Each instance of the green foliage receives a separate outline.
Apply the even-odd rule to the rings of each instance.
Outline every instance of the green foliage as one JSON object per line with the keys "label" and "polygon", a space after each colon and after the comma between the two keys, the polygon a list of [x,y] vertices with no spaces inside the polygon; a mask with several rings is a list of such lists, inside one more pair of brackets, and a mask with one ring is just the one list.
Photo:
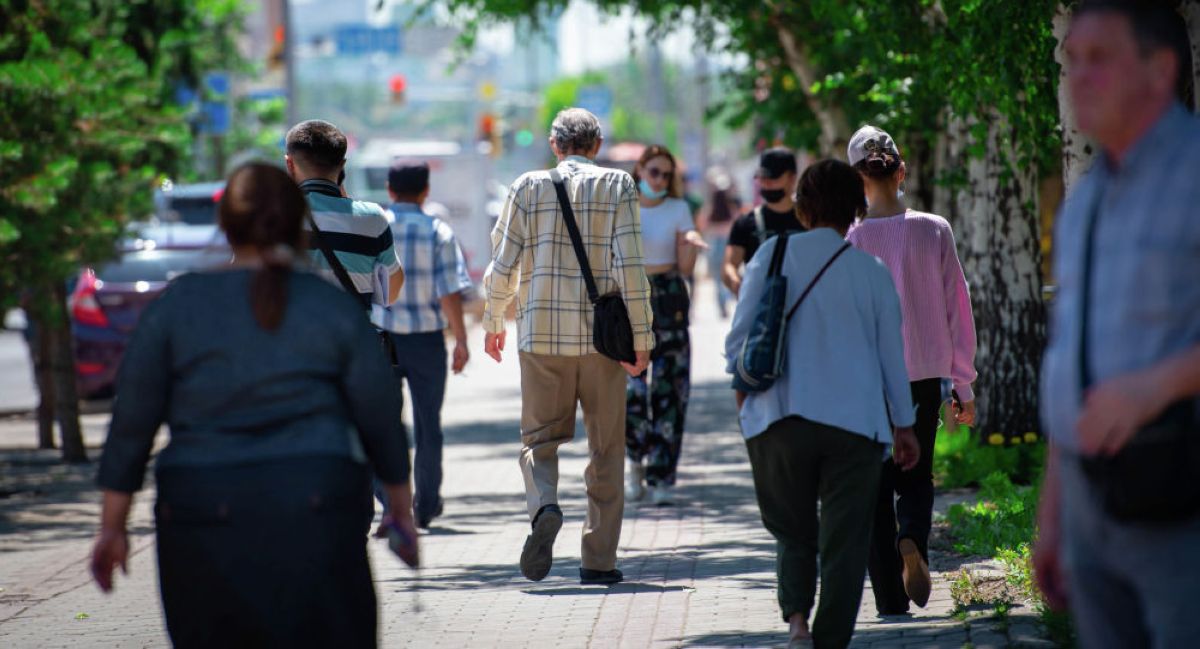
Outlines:
{"label": "green foliage", "polygon": [[958,504],[951,506],[947,513],[956,551],[967,555],[994,556],[1002,549],[1015,548],[1033,538],[1038,497],[1038,487],[1014,485],[1004,473],[994,472],[982,480],[978,500],[974,505]]}
{"label": "green foliage", "polygon": [[21,289],[40,288],[29,293],[33,306],[46,316],[61,316],[62,306],[53,303],[46,288],[70,276],[80,264],[108,258],[127,221],[150,213],[152,190],[160,176],[180,169],[192,137],[183,111],[172,103],[175,83],[196,84],[205,70],[227,63],[235,50],[220,27],[237,19],[238,0],[145,0],[56,0],[34,3],[0,0],[0,24],[6,25],[0,41],[0,159],[0,307],[11,306]]}
{"label": "green foliage", "polygon": [[[958,426],[956,430],[940,427],[936,436],[934,454],[934,473],[942,488],[956,488],[980,485],[983,480],[994,473],[1000,473],[1021,484],[1032,484],[1038,482],[1045,462],[1046,443],[1040,438],[1035,438],[1028,442],[1020,438],[1015,438],[1019,443],[1003,439],[991,439],[992,444],[980,439],[979,435],[966,426]],[[948,420],[944,411],[942,421]]]}

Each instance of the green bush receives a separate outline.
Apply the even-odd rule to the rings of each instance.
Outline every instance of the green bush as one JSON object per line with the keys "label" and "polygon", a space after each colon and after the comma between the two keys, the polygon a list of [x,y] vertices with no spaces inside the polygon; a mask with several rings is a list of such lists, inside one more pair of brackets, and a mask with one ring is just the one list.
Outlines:
{"label": "green bush", "polygon": [[[1021,484],[1032,484],[1038,482],[1044,464],[1045,452],[1045,443],[1041,438],[1033,437],[1029,441],[1019,437],[1007,440],[1002,436],[994,436],[1000,444],[986,443],[968,426],[947,427],[940,426],[937,433],[934,452],[934,474],[942,488],[956,488],[980,485],[986,477],[998,472]],[[948,419],[943,411],[942,422]]]}
{"label": "green bush", "polygon": [[1028,543],[1034,537],[1038,491],[1037,487],[1014,485],[1006,473],[995,471],[982,480],[978,501],[972,505],[958,504],[951,506],[947,513],[947,519],[950,524],[955,550],[964,554],[992,557],[1002,550],[1016,548],[1023,543]]}

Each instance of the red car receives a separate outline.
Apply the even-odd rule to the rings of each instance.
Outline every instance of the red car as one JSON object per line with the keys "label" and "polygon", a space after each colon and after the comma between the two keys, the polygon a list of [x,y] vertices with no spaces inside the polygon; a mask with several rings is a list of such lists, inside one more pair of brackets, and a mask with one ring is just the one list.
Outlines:
{"label": "red car", "polygon": [[224,248],[199,249],[153,249],[127,252],[116,261],[81,271],[68,302],[73,336],[78,390],[82,398],[106,398],[112,396],[117,372],[126,344],[144,308],[164,290],[168,282],[176,276],[190,271],[219,266],[229,263],[230,251]]}

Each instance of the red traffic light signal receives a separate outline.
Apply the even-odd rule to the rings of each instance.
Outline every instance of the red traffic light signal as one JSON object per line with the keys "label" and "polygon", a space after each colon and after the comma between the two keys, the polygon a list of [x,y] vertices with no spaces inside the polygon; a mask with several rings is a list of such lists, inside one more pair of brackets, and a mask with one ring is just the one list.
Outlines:
{"label": "red traffic light signal", "polygon": [[402,103],[405,98],[405,93],[407,86],[407,80],[404,74],[393,74],[389,80],[389,89],[394,103]]}

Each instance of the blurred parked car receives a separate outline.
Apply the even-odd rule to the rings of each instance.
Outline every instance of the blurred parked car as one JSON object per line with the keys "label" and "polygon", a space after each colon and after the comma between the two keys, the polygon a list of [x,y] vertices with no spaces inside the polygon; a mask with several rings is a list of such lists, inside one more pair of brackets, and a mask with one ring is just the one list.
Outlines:
{"label": "blurred parked car", "polygon": [[225,245],[224,237],[217,224],[217,207],[224,190],[224,182],[213,182],[177,185],[167,181],[154,193],[155,213],[146,221],[132,224],[130,228],[131,237],[125,244],[126,249],[140,250],[158,248],[200,248]]}
{"label": "blurred parked car", "polygon": [[145,307],[162,292],[171,279],[186,272],[228,264],[231,254],[225,246],[204,248],[172,249],[159,248],[127,251],[114,262],[82,269],[68,301],[74,344],[78,391],[82,398],[104,398],[112,395],[116,374],[128,339]]}

